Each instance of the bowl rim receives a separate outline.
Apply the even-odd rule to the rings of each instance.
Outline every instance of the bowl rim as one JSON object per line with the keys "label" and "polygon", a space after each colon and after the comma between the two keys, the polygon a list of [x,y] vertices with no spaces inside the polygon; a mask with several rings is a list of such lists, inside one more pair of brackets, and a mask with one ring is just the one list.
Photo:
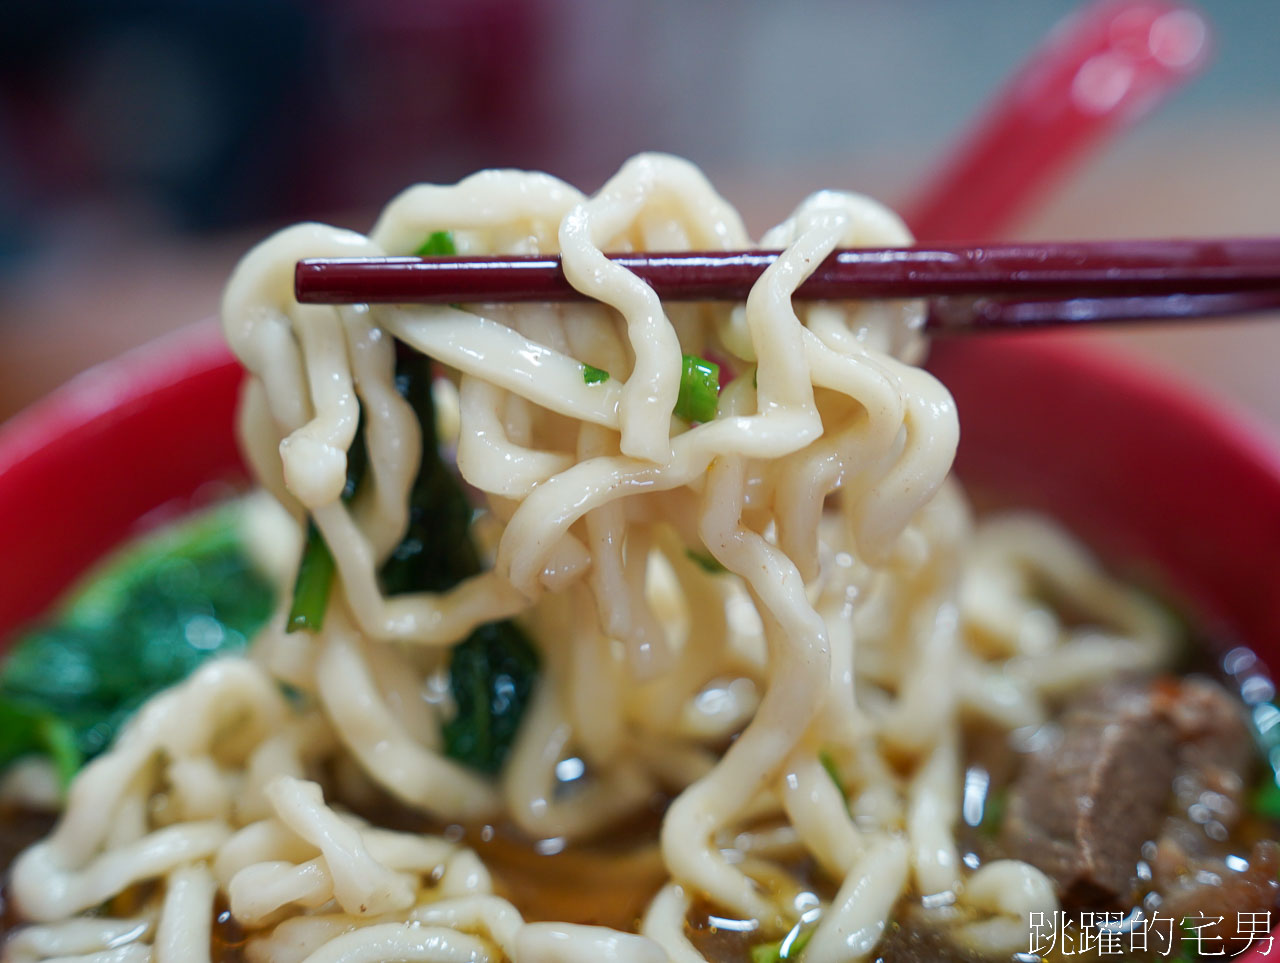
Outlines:
{"label": "bowl rim", "polygon": [[197,373],[235,360],[227,346],[218,320],[211,318],[188,324],[94,364],[0,422],[0,476],[36,455],[42,450],[60,442],[61,436],[84,429],[100,418],[147,399],[163,388],[173,386]]}

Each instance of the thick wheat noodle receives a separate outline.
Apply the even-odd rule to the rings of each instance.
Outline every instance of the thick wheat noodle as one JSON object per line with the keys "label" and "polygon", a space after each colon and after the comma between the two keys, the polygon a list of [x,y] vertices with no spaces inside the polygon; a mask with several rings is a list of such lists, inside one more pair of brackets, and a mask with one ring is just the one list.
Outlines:
{"label": "thick wheat noodle", "polygon": [[[30,925],[8,941],[5,960],[206,960],[213,907],[229,905],[252,963],[504,960],[698,963],[684,924],[695,895],[775,940],[797,923],[785,864],[808,855],[839,893],[821,912],[806,963],[870,958],[898,900],[950,894],[952,937],[980,954],[1009,954],[1025,945],[1025,914],[1057,910],[1052,884],[1034,867],[1005,860],[970,871],[957,858],[962,710],[1009,728],[1044,719],[1046,698],[1131,668],[1167,662],[1169,633],[1147,604],[1110,581],[1078,546],[1041,517],[972,522],[958,487],[946,481],[959,431],[948,392],[921,368],[921,304],[792,303],[792,291],[835,246],[909,244],[910,236],[892,212],[859,195],[820,192],[757,243],[784,251],[741,304],[668,305],[603,251],[744,248],[752,243],[739,217],[691,164],[663,155],[641,155],[590,198],[548,175],[488,170],[449,187],[414,186],[389,204],[368,236],[312,223],[287,229],[250,251],[232,277],[222,306],[227,339],[249,372],[237,424],[251,470],[299,528],[311,516],[336,560],[337,582],[319,635],[286,634],[283,605],[246,658],[212,662],[144,708],[111,750],[77,777],[58,828],[17,860],[11,894]],[[658,790],[672,794],[659,839],[668,877],[634,933],[522,918],[476,853],[440,835],[392,832],[348,814],[342,803],[383,794],[441,822],[507,819],[534,837],[588,838],[646,810]],[[461,254],[560,252],[568,280],[594,300],[575,305],[299,306],[292,297],[293,264],[302,257],[410,254],[430,232],[448,230]],[[456,385],[456,409],[440,413],[461,474],[485,500],[473,528],[490,564],[451,590],[385,597],[376,573],[404,533],[422,442],[414,413],[394,386],[394,337],[436,359]],[[517,617],[541,650],[542,673],[502,773],[491,780],[446,756],[440,728],[450,708],[423,702],[454,644],[483,622]],[[713,358],[726,378],[715,419],[694,426],[674,417],[683,353]],[[158,884],[143,911],[127,919],[83,915],[142,881]],[[1059,625],[1032,597],[1046,583],[1107,634]],[[371,479],[344,503],[347,453],[362,417]],[[558,765],[576,756],[580,777],[566,787]],[[607,371],[607,381],[586,382],[584,364]]]}

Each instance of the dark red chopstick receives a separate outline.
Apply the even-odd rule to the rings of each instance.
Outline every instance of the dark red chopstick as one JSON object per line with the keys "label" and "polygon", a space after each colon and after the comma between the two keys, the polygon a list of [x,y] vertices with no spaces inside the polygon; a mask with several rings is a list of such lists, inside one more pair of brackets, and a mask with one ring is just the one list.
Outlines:
{"label": "dark red chopstick", "polygon": [[1180,294],[1140,297],[1082,298],[1024,301],[986,298],[970,299],[937,299],[930,304],[925,326],[934,334],[1000,332],[1070,325],[1095,325],[1141,321],[1174,321],[1270,314],[1280,312],[1280,289],[1217,294]]}
{"label": "dark red chopstick", "polygon": [[[1236,293],[1280,288],[1280,238],[1024,243],[1003,243],[962,246],[840,250],[828,257],[795,293],[799,299],[829,299],[994,296],[1023,299],[1103,298]],[[303,303],[415,303],[559,301],[584,298],[565,279],[557,258],[546,256],[336,259],[303,260],[297,264],[296,295]],[[741,300],[778,253],[765,251],[622,254],[609,256],[651,285],[664,300]]]}

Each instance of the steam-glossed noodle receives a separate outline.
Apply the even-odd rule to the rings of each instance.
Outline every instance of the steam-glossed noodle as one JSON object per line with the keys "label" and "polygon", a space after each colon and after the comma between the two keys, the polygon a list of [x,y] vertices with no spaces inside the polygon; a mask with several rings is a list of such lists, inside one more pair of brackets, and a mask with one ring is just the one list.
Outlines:
{"label": "steam-glossed noodle", "polygon": [[[973,865],[964,862],[965,725],[1006,733],[1045,723],[1055,702],[1126,673],[1153,673],[1171,660],[1170,630],[1158,610],[1105,576],[1079,546],[1043,518],[974,519],[949,473],[959,434],[948,391],[921,367],[920,303],[792,303],[789,294],[834,247],[907,245],[912,240],[895,214],[859,194],[819,192],[757,240],[693,165],[669,156],[640,155],[590,198],[546,174],[486,170],[451,186],[414,186],[391,201],[368,236],[311,223],[287,229],[256,246],[235,269],[223,302],[224,331],[248,371],[238,425],[255,481],[279,503],[297,545],[313,524],[336,570],[318,633],[285,631],[293,577],[281,578],[279,610],[246,656],[217,659],[144,706],[112,748],[78,775],[56,829],[17,860],[9,893],[26,926],[7,942],[6,960],[304,961],[319,963],[390,960],[695,961],[803,937],[805,963],[874,959],[898,921],[914,920],[957,950],[999,960],[1026,949],[1028,913],[1059,910],[1059,886],[1048,872],[1014,855]],[[448,232],[459,254],[559,252],[568,280],[594,300],[562,305],[300,306],[292,298],[293,265],[302,257],[412,254],[434,232]],[[397,342],[438,362],[438,439],[477,501],[468,532],[478,564],[449,585],[389,591],[387,566],[403,549],[423,460],[441,458],[396,382]],[[475,765],[456,753],[458,699],[440,688],[477,632],[516,632],[529,644],[530,688],[512,740]],[[741,248],[783,248],[743,304],[667,304],[602,251]],[[519,859],[502,858],[493,834],[529,852],[627,851],[618,878],[644,880],[629,918],[580,905],[569,919],[546,919],[517,883]],[[719,363],[722,386],[711,419],[677,417],[684,355]],[[239,933],[235,957],[214,957],[216,918]],[[1037,593],[1046,583],[1078,616],[1059,618]],[[368,450],[362,479],[347,494],[353,444]]]}

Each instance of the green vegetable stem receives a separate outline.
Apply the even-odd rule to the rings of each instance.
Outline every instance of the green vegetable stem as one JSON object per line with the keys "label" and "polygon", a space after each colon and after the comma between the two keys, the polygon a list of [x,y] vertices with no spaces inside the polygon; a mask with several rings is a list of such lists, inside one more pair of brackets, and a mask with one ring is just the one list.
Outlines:
{"label": "green vegetable stem", "polygon": [[[307,534],[294,585],[292,602],[286,625],[286,632],[304,631],[315,633],[322,629],[335,571],[335,564],[332,554],[313,520],[309,520]],[[354,497],[367,471],[368,455],[364,437],[364,422],[362,413],[357,422],[356,432],[347,454],[347,473],[341,497],[344,502],[350,502]]]}

